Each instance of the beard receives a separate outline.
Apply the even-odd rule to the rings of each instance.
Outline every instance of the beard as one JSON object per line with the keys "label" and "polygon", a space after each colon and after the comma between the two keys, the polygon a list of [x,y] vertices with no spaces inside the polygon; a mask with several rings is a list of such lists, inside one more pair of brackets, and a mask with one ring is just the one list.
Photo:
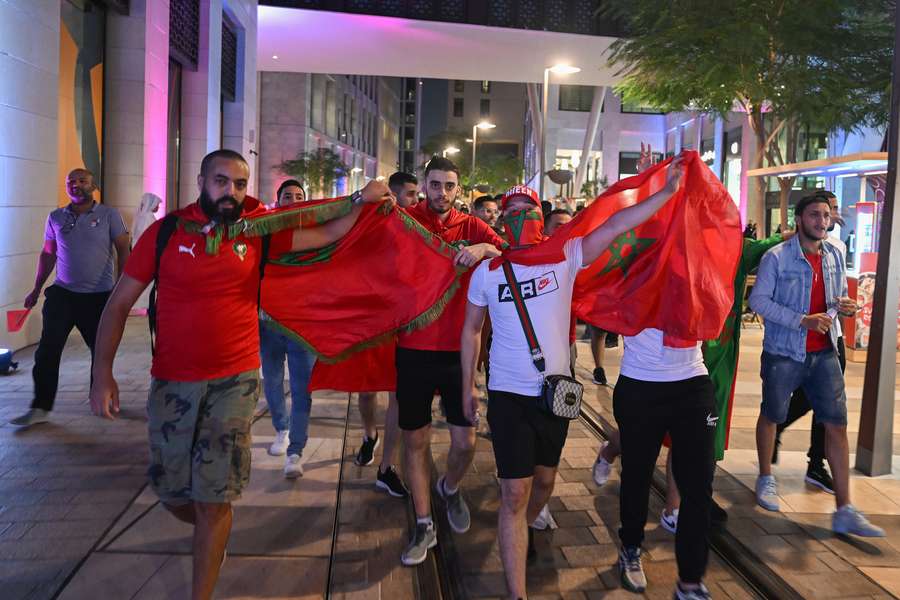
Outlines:
{"label": "beard", "polygon": [[[239,220],[243,209],[243,204],[238,202],[233,196],[224,196],[218,199],[214,200],[210,197],[207,191],[203,189],[200,194],[199,201],[200,206],[203,211],[211,220],[221,222],[228,224],[233,223]],[[232,202],[234,206],[228,206]]]}
{"label": "beard", "polygon": [[820,237],[817,232],[811,230],[806,227],[804,223],[800,222],[799,225],[802,232],[805,237],[809,239],[819,241],[824,240],[827,234]]}
{"label": "beard", "polygon": [[[450,200],[445,197],[444,200],[439,199],[433,199],[428,196],[427,201],[428,207],[437,214],[443,214],[449,212],[454,206],[454,201]],[[441,202],[446,202],[446,206],[441,206]]]}

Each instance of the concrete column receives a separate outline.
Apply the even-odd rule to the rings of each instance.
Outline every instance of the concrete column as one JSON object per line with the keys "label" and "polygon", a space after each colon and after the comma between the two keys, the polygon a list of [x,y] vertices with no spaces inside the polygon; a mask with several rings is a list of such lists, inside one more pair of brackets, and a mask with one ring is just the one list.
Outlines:
{"label": "concrete column", "polygon": [[607,90],[607,86],[595,86],[591,111],[589,115],[582,150],[581,158],[575,174],[573,189],[573,193],[576,197],[581,195],[581,189],[583,185],[591,151],[593,148],[600,121],[603,106]]}
{"label": "concrete column", "polygon": [[716,116],[714,122],[714,160],[712,169],[716,176],[721,180],[723,179],[723,167],[725,158],[724,121],[720,116]]}
{"label": "concrete column", "polygon": [[[58,180],[58,128],[60,0],[7,0],[0,3],[0,71],[3,81],[0,91],[0,313],[13,309],[21,309],[23,299],[33,287],[37,258],[41,249],[47,215],[55,208],[64,183]],[[16,334],[7,334],[5,324],[0,328],[0,348],[20,348],[37,341],[42,325],[37,309],[24,328]]]}
{"label": "concrete column", "polygon": [[198,198],[197,177],[203,157],[209,152],[221,147],[221,57],[222,23],[222,0],[200,0],[200,35],[197,71],[185,69],[182,75],[182,121],[180,159],[180,202],[183,207],[193,202]]}
{"label": "concrete column", "polygon": [[129,227],[143,193],[153,193],[166,200],[166,184],[169,23],[169,0],[132,0],[127,17],[111,10],[107,19],[106,96],[104,115],[106,134],[104,145],[105,174],[103,196],[104,202],[118,209]]}

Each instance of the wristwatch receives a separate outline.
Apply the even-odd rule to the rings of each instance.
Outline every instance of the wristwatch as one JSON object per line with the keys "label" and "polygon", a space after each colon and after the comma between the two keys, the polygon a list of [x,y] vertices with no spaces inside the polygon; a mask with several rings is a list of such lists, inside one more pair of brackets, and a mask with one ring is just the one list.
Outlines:
{"label": "wristwatch", "polygon": [[350,201],[352,205],[357,205],[363,203],[363,196],[361,191],[357,190],[350,195]]}

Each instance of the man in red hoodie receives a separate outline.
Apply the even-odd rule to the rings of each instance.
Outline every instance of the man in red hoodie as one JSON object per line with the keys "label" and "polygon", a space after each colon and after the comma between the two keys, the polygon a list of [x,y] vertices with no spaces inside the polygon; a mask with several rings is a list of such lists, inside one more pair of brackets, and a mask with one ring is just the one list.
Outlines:
{"label": "man in red hoodie", "polygon": [[[440,394],[443,411],[450,428],[451,444],[447,460],[447,473],[436,483],[436,492],[446,503],[448,520],[453,530],[461,534],[470,528],[470,513],[458,486],[474,458],[475,433],[474,424],[464,416],[462,404],[462,377],[460,357],[460,339],[466,299],[467,277],[464,286],[455,295],[437,321],[420,330],[399,336],[396,357],[399,424],[403,433],[407,470],[406,477],[413,497],[417,523],[410,543],[400,557],[404,565],[415,565],[425,561],[428,549],[436,546],[436,531],[431,515],[429,448],[431,437],[431,408],[435,390]],[[455,263],[471,268],[484,258],[498,256],[504,243],[486,223],[452,208],[460,190],[458,168],[447,158],[433,157],[425,168],[425,188],[426,200],[407,210],[419,223],[448,243],[459,248]]]}
{"label": "man in red hoodie", "polygon": [[[151,370],[152,380],[148,403],[148,419],[151,463],[147,472],[153,489],[173,516],[194,526],[192,598],[198,600],[211,598],[232,525],[231,502],[238,498],[250,475],[250,428],[259,390],[259,358],[258,307],[262,238],[245,235],[240,219],[265,212],[260,202],[246,194],[250,168],[242,155],[230,150],[217,150],[204,157],[198,178],[199,200],[177,212],[177,225],[156,263],[156,244],[163,221],[155,222],[138,241],[107,303],[99,324],[90,401],[95,414],[113,419],[119,408],[118,387],[113,376],[113,361],[131,307],[151,281],[158,278],[158,332]],[[327,205],[342,216],[310,229],[288,229],[271,235],[271,254],[324,247],[347,233],[359,217],[361,202],[380,202],[391,196],[386,184],[372,180],[364,189]]]}

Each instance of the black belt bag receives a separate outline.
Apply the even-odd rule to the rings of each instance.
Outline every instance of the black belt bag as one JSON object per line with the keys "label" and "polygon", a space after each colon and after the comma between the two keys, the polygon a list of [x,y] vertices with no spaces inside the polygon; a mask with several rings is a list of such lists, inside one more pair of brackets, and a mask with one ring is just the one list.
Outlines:
{"label": "black belt bag", "polygon": [[542,411],[560,418],[571,420],[579,417],[584,388],[582,384],[572,377],[560,374],[544,375],[545,369],[545,361],[526,307],[513,271],[512,266],[508,261],[504,261],[502,266],[506,280],[513,298],[514,304],[528,344],[534,366],[543,377],[542,389],[539,401],[539,407]]}

